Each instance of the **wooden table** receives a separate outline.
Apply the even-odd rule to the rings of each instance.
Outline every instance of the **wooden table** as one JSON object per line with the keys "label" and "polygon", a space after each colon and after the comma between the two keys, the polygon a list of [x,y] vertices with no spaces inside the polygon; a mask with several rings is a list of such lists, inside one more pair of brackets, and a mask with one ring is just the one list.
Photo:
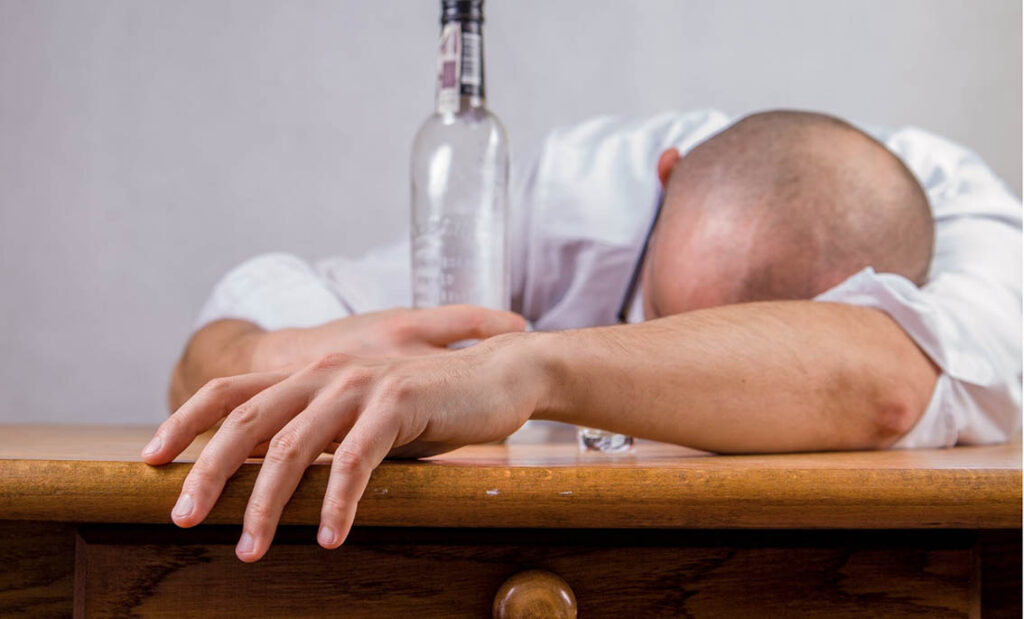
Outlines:
{"label": "wooden table", "polygon": [[[714,456],[643,440],[630,456],[581,455],[567,435],[516,439],[508,444],[469,447],[424,462],[386,462],[373,474],[348,542],[335,552],[315,546],[315,530],[328,471],[326,458],[311,467],[283,516],[283,526],[264,561],[243,565],[232,554],[244,506],[260,464],[251,459],[230,482],[206,524],[187,531],[170,526],[168,514],[200,445],[195,445],[175,463],[155,469],[140,462],[137,455],[152,428],[0,426],[0,614],[104,616],[137,614],[156,616],[489,616],[500,588],[510,608],[534,591],[556,597],[531,599],[537,605],[574,596],[583,617],[676,616],[850,615],[1021,616],[1021,445],[982,448],[763,456]],[[512,589],[501,584],[521,574]]]}

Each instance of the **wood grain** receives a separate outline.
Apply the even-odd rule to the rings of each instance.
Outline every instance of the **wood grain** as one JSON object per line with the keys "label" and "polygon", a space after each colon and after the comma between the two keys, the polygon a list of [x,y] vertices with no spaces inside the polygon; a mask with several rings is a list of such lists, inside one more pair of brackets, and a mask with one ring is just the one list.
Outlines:
{"label": "wood grain", "polygon": [[617,531],[581,532],[565,537],[535,532],[390,531],[362,530],[341,551],[325,551],[306,542],[315,535],[313,529],[286,530],[265,561],[250,566],[235,559],[230,538],[205,540],[197,530],[163,541],[151,531],[139,534],[150,542],[140,545],[124,531],[102,534],[84,530],[84,559],[78,578],[85,579],[80,608],[83,616],[139,615],[150,616],[363,616],[487,617],[496,592],[507,578],[525,569],[545,569],[563,578],[575,592],[581,617],[666,616],[898,616],[963,617],[976,612],[977,588],[972,534],[930,535],[912,532],[847,534],[780,532],[738,532],[733,535],[653,532],[646,536]]}
{"label": "wood grain", "polygon": [[0,617],[65,617],[71,615],[74,566],[75,528],[71,525],[63,524],[9,521],[0,521]]}
{"label": "wood grain", "polygon": [[[635,528],[1017,528],[1021,525],[1020,444],[935,450],[742,456],[711,456],[668,445],[642,442],[632,456],[582,456],[571,443],[474,446],[425,461],[390,461],[375,470],[355,521],[361,526]],[[149,429],[121,429],[109,435],[98,431],[7,426],[0,433],[0,519],[99,522],[165,523],[190,465],[190,455],[165,467],[151,467],[138,461],[136,452],[149,436]],[[326,458],[311,467],[282,517],[285,524],[317,524],[329,470]],[[261,461],[252,459],[230,480],[208,523],[239,524]],[[51,452],[70,459],[41,459]],[[26,457],[23,445],[31,443],[32,456]],[[202,447],[198,440],[189,454]]]}

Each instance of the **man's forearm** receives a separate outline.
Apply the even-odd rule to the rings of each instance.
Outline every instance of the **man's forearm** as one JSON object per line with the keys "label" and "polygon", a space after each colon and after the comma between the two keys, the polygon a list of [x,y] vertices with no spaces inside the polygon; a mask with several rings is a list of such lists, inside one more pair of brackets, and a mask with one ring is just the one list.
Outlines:
{"label": "man's forearm", "polygon": [[242,374],[253,370],[253,352],[256,342],[265,332],[253,323],[241,320],[228,319],[210,323],[195,333],[188,343],[182,356],[173,370],[168,396],[169,409],[175,410],[208,381],[220,377]]}
{"label": "man's forearm", "polygon": [[926,408],[938,374],[935,366],[891,318],[878,310],[805,300],[728,306],[678,315],[642,324],[533,335],[523,340],[544,369],[548,387],[535,417],[597,427],[717,452],[761,452],[888,447],[914,424]]}

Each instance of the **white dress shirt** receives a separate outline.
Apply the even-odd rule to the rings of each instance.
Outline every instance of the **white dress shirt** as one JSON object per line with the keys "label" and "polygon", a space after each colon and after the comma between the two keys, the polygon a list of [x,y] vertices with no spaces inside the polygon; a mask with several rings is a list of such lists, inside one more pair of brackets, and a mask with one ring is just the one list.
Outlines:
{"label": "white dress shirt", "polygon": [[[816,299],[878,308],[891,315],[942,371],[926,413],[896,446],[919,447],[1003,442],[1020,431],[1021,415],[1021,203],[974,153],[948,141],[912,127],[894,131],[869,131],[907,164],[927,192],[936,223],[935,251],[926,285],[919,288],[902,276],[864,269]],[[510,208],[510,243],[512,259],[512,306],[541,331],[613,324],[659,199],[656,161],[663,150],[674,146],[682,153],[731,124],[729,118],[717,111],[701,111],[635,119],[604,117],[552,132],[526,165],[514,167]],[[241,318],[267,329],[311,326],[350,314],[411,305],[409,242],[407,238],[354,259],[333,256],[312,265],[286,253],[255,257],[231,271],[219,282],[201,312],[196,328],[220,318]],[[630,322],[643,320],[638,293],[629,311]]]}

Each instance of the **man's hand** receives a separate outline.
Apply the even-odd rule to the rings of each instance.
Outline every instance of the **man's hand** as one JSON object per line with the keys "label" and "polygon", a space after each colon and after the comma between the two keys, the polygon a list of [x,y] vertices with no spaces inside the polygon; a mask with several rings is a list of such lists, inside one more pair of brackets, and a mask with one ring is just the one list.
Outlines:
{"label": "man's hand", "polygon": [[215,378],[247,373],[296,369],[329,354],[338,353],[371,358],[423,355],[445,351],[450,344],[466,339],[484,339],[506,333],[525,330],[526,321],[517,314],[468,305],[455,305],[424,309],[399,308],[346,317],[316,327],[284,329],[266,332],[249,322],[238,320],[222,320],[206,326],[193,337],[172,375],[169,402],[171,410],[180,406],[205,383]]}
{"label": "man's hand", "polygon": [[[190,527],[200,523],[213,507],[225,484],[258,444],[271,441],[244,515],[244,530],[235,553],[245,562],[261,559],[270,545],[282,511],[306,469],[331,443],[337,443],[322,511],[318,542],[328,549],[341,545],[350,530],[357,505],[373,469],[396,447],[406,456],[422,456],[445,451],[467,444],[498,440],[516,431],[539,405],[538,369],[522,355],[503,354],[506,348],[486,342],[462,351],[411,358],[366,360],[338,354],[329,355],[295,373],[264,372],[214,380],[203,387],[160,427],[142,455],[147,464],[165,464],[174,458],[198,435],[223,419],[223,424],[201,454],[184,483],[172,517],[179,526]],[[435,325],[436,330],[415,332],[427,343],[491,333],[482,327],[470,332]]]}
{"label": "man's hand", "polygon": [[418,357],[367,360],[331,355],[295,373],[257,373],[211,382],[163,424],[142,458],[151,465],[169,462],[203,431],[227,416],[186,480],[172,519],[181,526],[194,526],[207,515],[227,480],[260,442],[271,442],[247,509],[237,555],[252,562],[265,554],[282,510],[306,467],[330,444],[338,442],[321,519],[320,544],[331,549],[343,542],[371,472],[389,452],[415,457],[507,436],[532,416],[624,433],[710,451],[739,453],[888,448],[915,424],[928,406],[939,370],[888,314],[868,308],[810,301],[782,301],[744,304],[696,311],[639,324],[559,332],[503,335],[462,351]]}
{"label": "man's hand", "polygon": [[266,333],[254,347],[253,371],[268,371],[303,365],[333,353],[369,358],[413,356],[432,354],[447,350],[449,345],[463,340],[484,339],[506,333],[525,330],[526,321],[517,314],[468,305],[452,305],[423,309],[399,308],[351,316],[332,321],[316,327],[278,330]]}

